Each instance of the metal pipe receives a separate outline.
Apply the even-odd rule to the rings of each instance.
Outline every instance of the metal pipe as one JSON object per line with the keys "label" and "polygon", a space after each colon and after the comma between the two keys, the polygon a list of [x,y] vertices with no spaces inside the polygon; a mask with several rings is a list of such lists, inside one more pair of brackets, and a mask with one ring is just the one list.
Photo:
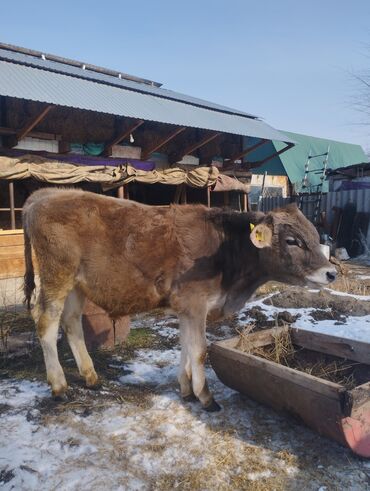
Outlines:
{"label": "metal pipe", "polygon": [[15,211],[14,192],[14,185],[13,181],[10,181],[9,184],[9,192],[10,210],[10,214],[11,228],[13,231],[16,227],[15,216]]}

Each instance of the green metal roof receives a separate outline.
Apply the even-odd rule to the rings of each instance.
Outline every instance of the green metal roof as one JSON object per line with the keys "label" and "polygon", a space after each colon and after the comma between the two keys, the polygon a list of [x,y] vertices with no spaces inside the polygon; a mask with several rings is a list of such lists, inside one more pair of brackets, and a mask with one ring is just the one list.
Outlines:
{"label": "green metal roof", "polygon": [[[330,145],[327,169],[334,169],[364,162],[368,160],[361,146],[359,145],[330,140],[284,131],[286,135],[296,142],[295,146],[280,155],[275,157],[252,171],[256,174],[262,174],[266,171],[268,175],[287,175],[291,183],[299,189],[303,179],[305,170],[305,165],[309,155],[316,155],[325,153]],[[281,150],[285,146],[283,142],[273,141],[260,147],[248,155],[246,161],[251,162],[260,161],[277,151]],[[309,170],[323,170],[323,165],[324,157],[311,158]],[[317,186],[320,182],[320,175],[310,171],[308,178],[310,186]],[[323,188],[324,193],[328,190],[328,183],[325,182]]]}

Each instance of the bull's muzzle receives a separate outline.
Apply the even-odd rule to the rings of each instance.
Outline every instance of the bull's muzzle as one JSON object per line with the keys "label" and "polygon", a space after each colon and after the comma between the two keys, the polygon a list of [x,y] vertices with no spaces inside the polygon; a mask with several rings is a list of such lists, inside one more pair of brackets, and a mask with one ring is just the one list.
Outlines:
{"label": "bull's muzzle", "polygon": [[315,271],[311,274],[306,276],[306,278],[307,282],[316,284],[317,285],[326,285],[336,280],[337,274],[337,270],[333,267],[321,267]]}

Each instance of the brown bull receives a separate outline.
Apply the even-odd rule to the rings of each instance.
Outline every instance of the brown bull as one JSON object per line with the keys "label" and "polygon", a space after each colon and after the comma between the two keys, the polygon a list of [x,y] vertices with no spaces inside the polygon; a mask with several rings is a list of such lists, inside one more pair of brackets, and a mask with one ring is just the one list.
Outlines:
{"label": "brown bull", "polygon": [[25,295],[29,303],[34,287],[34,277],[31,252],[32,245],[39,265],[40,290],[33,313],[45,360],[48,381],[55,396],[62,396],[68,387],[57,353],[57,335],[60,322],[64,328],[79,370],[89,386],[97,385],[98,379],[92,361],[86,349],[81,323],[81,314],[86,297],[107,311],[112,318],[143,312],[159,307],[171,309],[178,315],[180,327],[181,361],[178,379],[182,396],[186,399],[195,395],[207,410],[219,409],[208,388],[205,377],[206,339],[205,332],[207,315],[213,313],[227,315],[240,309],[260,285],[270,280],[276,280],[298,285],[313,284],[327,284],[335,278],[336,271],[321,253],[317,231],[295,206],[266,214],[244,213],[219,209],[209,209],[201,205],[173,206],[166,208],[156,208],[129,201],[106,197],[83,191],[46,189],[35,192],[26,202],[23,213],[26,267],[25,282]]}

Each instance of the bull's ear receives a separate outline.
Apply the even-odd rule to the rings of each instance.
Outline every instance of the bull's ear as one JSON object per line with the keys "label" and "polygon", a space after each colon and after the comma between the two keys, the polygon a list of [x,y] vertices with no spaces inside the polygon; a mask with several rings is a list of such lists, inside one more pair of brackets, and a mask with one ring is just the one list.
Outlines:
{"label": "bull's ear", "polygon": [[260,248],[271,247],[272,243],[272,231],[270,227],[264,223],[262,223],[253,227],[250,237],[251,241],[255,247]]}

